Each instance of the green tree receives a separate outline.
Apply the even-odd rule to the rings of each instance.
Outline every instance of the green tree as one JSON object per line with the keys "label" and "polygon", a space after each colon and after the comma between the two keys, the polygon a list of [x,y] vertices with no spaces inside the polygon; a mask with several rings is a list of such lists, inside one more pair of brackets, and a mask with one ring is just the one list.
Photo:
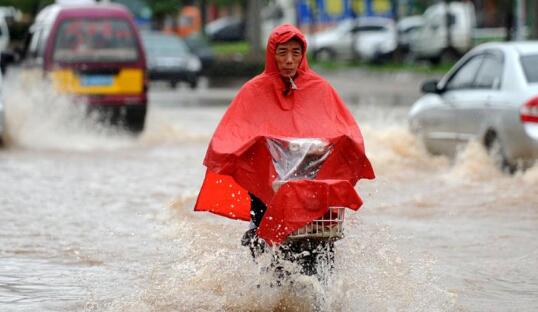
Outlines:
{"label": "green tree", "polygon": [[179,8],[182,4],[183,1],[177,0],[153,0],[148,2],[153,14],[153,23],[155,28],[160,29],[163,27],[164,21],[167,16],[175,16],[177,13]]}
{"label": "green tree", "polygon": [[166,15],[176,13],[178,8],[186,1],[174,0],[151,0],[153,1],[148,1],[148,3],[152,10],[154,15],[159,16]]}

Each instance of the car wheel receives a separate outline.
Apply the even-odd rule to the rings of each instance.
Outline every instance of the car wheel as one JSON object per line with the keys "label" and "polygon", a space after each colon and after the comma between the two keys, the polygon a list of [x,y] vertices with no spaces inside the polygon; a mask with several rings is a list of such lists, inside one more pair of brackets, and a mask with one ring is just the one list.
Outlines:
{"label": "car wheel", "polygon": [[173,80],[169,82],[169,86],[174,89],[176,89],[178,84],[178,82],[174,80]]}
{"label": "car wheel", "polygon": [[489,156],[493,159],[494,165],[502,171],[507,173],[512,174],[517,170],[517,165],[510,162],[506,156],[503,145],[497,135],[493,134],[488,134],[489,138],[486,139],[486,146]]}
{"label": "car wheel", "polygon": [[316,52],[316,59],[320,61],[331,61],[335,59],[336,55],[336,53],[330,49],[326,48],[322,48]]}

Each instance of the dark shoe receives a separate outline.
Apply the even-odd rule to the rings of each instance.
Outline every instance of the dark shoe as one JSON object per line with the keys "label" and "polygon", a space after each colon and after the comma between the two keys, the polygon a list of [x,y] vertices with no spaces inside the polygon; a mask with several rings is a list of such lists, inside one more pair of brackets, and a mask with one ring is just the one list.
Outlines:
{"label": "dark shoe", "polygon": [[244,233],[244,234],[241,239],[241,245],[246,247],[251,245],[250,244],[254,241],[252,240],[258,239],[256,235],[256,228],[252,229],[250,229]]}
{"label": "dark shoe", "polygon": [[241,245],[249,248],[254,259],[265,251],[265,242],[256,235],[257,228],[256,230],[256,228],[246,231],[245,233],[241,239]]}

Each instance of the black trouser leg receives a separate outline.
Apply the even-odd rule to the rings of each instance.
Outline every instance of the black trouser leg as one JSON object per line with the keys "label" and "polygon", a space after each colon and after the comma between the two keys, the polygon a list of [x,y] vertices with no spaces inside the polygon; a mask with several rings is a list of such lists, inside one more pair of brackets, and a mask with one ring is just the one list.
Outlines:
{"label": "black trouser leg", "polygon": [[256,231],[260,224],[264,214],[267,208],[265,204],[258,198],[251,193],[249,193],[251,201],[251,205],[250,209],[251,219],[256,227],[247,231],[242,237],[241,242],[243,246],[248,246],[254,259],[259,255],[264,252],[264,242],[256,236]]}
{"label": "black trouser leg", "polygon": [[258,228],[259,226],[267,208],[263,201],[262,201],[254,195],[251,193],[249,193],[251,201],[251,209],[250,207],[251,214],[251,218],[254,223]]}

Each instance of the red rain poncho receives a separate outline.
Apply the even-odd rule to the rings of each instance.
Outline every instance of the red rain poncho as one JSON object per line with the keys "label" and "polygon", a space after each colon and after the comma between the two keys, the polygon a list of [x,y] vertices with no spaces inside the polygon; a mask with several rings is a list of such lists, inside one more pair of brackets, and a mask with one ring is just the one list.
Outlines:
{"label": "red rain poncho", "polygon": [[[195,206],[195,211],[208,211],[234,219],[250,220],[250,201],[248,191],[261,199],[268,206],[257,233],[269,244],[279,244],[293,231],[324,215],[330,206],[344,206],[356,210],[363,204],[353,187],[360,178],[374,179],[374,172],[365,154],[362,135],[353,117],[333,88],[322,78],[309,68],[306,57],[306,40],[299,30],[292,25],[286,24],[275,28],[269,38],[266,51],[266,60],[264,72],[250,80],[241,88],[223,117],[214,134],[208,148],[204,162],[207,172]],[[276,175],[271,156],[267,149],[265,137],[286,137],[323,138],[333,144],[333,151],[323,164],[315,180],[303,180],[288,182],[275,193],[271,187]],[[293,38],[300,40],[304,46],[303,55],[294,81],[297,89],[285,94],[286,84],[279,74],[275,57],[276,46]],[[311,199],[314,195],[317,199],[314,205]]]}

